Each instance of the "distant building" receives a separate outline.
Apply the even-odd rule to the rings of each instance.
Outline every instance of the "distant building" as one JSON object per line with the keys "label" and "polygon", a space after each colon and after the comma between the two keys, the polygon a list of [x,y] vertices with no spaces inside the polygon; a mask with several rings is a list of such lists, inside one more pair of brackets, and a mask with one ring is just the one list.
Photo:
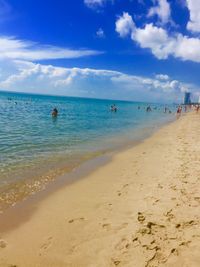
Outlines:
{"label": "distant building", "polygon": [[191,93],[189,92],[185,92],[184,101],[185,106],[186,105],[191,104]]}

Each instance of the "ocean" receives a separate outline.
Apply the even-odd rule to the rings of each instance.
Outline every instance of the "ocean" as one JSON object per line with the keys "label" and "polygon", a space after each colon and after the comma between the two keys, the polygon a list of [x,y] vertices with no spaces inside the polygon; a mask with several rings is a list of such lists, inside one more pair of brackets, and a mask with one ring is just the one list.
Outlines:
{"label": "ocean", "polygon": [[[146,109],[149,104],[145,103],[111,100],[105,100],[55,96],[0,92],[0,208],[2,209],[13,204],[44,187],[47,183],[63,173],[68,172],[86,160],[135,142],[142,140],[162,125],[174,119],[175,105],[168,106],[172,113],[164,113],[164,105],[160,104],[150,104],[153,112],[146,112]],[[55,119],[51,115],[52,109],[56,107],[59,113]],[[115,104],[118,108],[117,112],[110,112],[110,105]]]}

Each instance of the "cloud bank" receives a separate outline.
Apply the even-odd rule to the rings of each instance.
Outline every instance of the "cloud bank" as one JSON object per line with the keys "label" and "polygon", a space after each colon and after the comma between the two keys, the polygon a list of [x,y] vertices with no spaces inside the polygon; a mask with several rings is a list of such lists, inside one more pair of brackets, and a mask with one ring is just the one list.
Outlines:
{"label": "cloud bank", "polygon": [[0,68],[3,69],[0,79],[0,89],[10,91],[22,91],[22,87],[26,92],[41,93],[48,93],[58,95],[60,95],[106,98],[141,101],[164,102],[172,102],[181,101],[182,94],[190,88],[195,95],[197,89],[195,86],[184,83],[180,81],[174,80],[165,74],[158,74],[151,78],[142,76],[130,75],[117,71],[86,68],[71,68],[55,67],[51,65],[45,65],[22,61],[9,61],[0,60]]}

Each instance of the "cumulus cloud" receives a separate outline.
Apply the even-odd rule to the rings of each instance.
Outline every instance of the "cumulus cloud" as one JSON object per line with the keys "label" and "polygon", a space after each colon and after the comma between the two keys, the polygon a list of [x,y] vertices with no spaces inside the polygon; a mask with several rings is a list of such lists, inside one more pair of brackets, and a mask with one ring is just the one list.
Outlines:
{"label": "cumulus cloud", "polygon": [[56,59],[69,58],[77,58],[87,56],[99,55],[103,52],[92,50],[83,49],[79,50],[76,50],[48,45],[43,45],[33,42],[21,40],[17,39],[13,37],[0,37],[0,58],[7,58],[14,59],[29,60],[33,61],[40,60]]}
{"label": "cumulus cloud", "polygon": [[170,35],[166,30],[161,27],[156,26],[151,23],[146,25],[142,28],[136,27],[131,17],[127,12],[117,19],[116,24],[116,31],[119,33],[120,37],[131,36],[131,39],[135,42],[142,48],[150,49],[154,56],[160,59],[166,59],[170,56],[184,60],[190,60],[196,62],[200,62],[200,39],[196,37],[191,37],[185,36],[180,33],[175,33]]}
{"label": "cumulus cloud", "polygon": [[145,28],[135,28],[131,36],[132,40],[137,42],[142,48],[150,48],[152,52],[157,58],[161,59],[165,59],[169,56],[171,49],[171,45],[172,45],[171,41],[169,44],[168,36],[167,32],[163,29],[159,27],[153,26],[153,24],[147,24],[146,23]]}
{"label": "cumulus cloud", "polygon": [[102,28],[99,28],[96,33],[96,36],[99,38],[105,38],[105,34]]}
{"label": "cumulus cloud", "polygon": [[[73,68],[55,67],[51,65],[46,65],[29,62],[15,60],[10,62],[8,66],[8,60],[0,60],[0,67],[4,66],[4,71],[0,77],[0,89],[9,91],[20,91],[24,88],[26,88],[26,92],[59,94],[65,95],[91,97],[106,98],[111,98],[128,100],[147,101],[176,101],[187,88],[188,88],[194,92],[198,91],[193,85],[189,85],[177,80],[174,80],[165,74],[159,74],[153,77],[146,77],[126,74],[118,71],[86,68]],[[102,89],[106,87],[106,91]]]}
{"label": "cumulus cloud", "polygon": [[187,25],[187,29],[192,31],[195,32],[200,32],[200,2],[197,0],[186,0],[187,6],[189,10],[190,14],[190,20]]}
{"label": "cumulus cloud", "polygon": [[150,17],[156,15],[157,15],[160,20],[163,24],[165,24],[169,22],[171,18],[171,12],[170,5],[167,0],[156,0],[157,5],[151,8],[150,9],[148,13],[149,18]]}
{"label": "cumulus cloud", "polygon": [[129,35],[131,35],[131,34],[134,30],[135,29],[135,25],[132,18],[128,13],[124,12],[122,16],[119,16],[116,22],[116,28],[115,28],[118,33],[119,33],[120,37],[125,37]]}

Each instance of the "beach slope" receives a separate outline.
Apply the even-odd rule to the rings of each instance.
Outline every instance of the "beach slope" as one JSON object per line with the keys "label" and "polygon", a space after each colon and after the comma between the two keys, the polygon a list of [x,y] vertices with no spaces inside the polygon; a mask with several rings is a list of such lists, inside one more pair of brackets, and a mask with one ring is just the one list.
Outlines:
{"label": "beach slope", "polygon": [[20,224],[5,231],[1,230],[0,239],[0,267],[7,267],[15,266],[20,267],[97,267],[118,266],[143,267],[162,266],[189,266],[195,267],[200,266],[200,215],[199,211],[200,197],[200,119],[198,114],[191,113],[162,128],[152,136],[136,146],[115,154],[108,163],[94,170],[83,179],[81,179],[54,192],[38,202],[28,219],[22,220]]}

